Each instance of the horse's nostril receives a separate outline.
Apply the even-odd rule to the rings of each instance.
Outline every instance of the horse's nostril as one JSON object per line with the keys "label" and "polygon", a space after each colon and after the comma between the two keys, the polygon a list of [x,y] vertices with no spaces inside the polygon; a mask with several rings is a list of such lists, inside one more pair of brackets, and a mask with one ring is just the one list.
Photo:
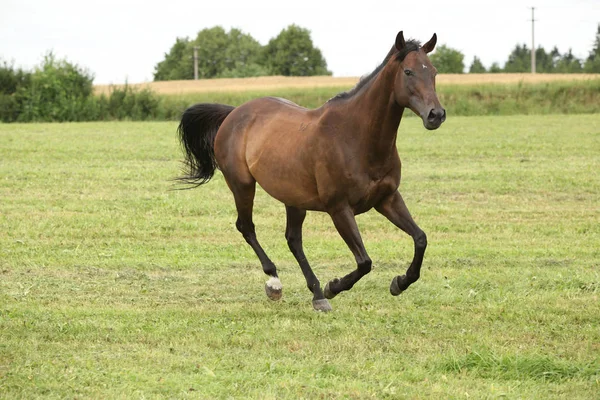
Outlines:
{"label": "horse's nostril", "polygon": [[444,109],[437,110],[435,109],[431,109],[427,117],[429,121],[433,122],[445,119],[446,113]]}

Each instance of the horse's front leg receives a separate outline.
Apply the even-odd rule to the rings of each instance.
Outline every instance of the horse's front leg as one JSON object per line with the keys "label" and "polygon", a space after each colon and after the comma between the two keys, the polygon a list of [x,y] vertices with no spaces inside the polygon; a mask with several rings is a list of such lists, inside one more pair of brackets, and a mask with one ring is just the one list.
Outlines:
{"label": "horse's front leg", "polygon": [[392,223],[412,237],[414,241],[415,250],[413,259],[405,275],[397,276],[393,279],[390,288],[391,295],[397,296],[405,290],[420,277],[420,271],[424,255],[427,245],[427,238],[425,234],[414,221],[404,202],[400,193],[397,191],[384,199],[375,209],[389,219]]}
{"label": "horse's front leg", "polygon": [[327,283],[324,290],[324,297],[331,299],[341,292],[351,289],[355,283],[365,275],[370,272],[372,263],[364,247],[352,209],[348,206],[341,209],[329,212],[330,215],[338,232],[352,252],[355,257],[357,265],[357,269],[349,274],[340,279],[336,278]]}

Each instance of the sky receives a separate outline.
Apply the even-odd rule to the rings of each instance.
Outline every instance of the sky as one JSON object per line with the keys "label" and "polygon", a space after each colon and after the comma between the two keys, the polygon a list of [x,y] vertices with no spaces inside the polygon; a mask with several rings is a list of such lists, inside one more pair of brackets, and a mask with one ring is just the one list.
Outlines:
{"label": "sky", "polygon": [[556,45],[562,54],[570,49],[579,58],[587,57],[592,47],[600,17],[600,0],[528,0],[477,1],[469,0],[367,1],[307,0],[288,2],[281,0],[162,1],[114,0],[93,1],[51,0],[0,0],[0,59],[28,69],[40,64],[45,53],[52,51],[59,57],[86,68],[94,74],[96,84],[140,83],[152,80],[155,65],[162,60],[178,37],[195,37],[198,31],[218,25],[228,30],[234,26],[251,35],[263,45],[292,23],[311,30],[313,44],[321,50],[334,76],[360,76],[371,72],[383,59],[393,44],[398,31],[403,30],[405,37],[427,42],[435,31],[439,43],[460,50],[464,55],[467,68],[477,55],[488,68],[494,61],[503,65],[515,45],[524,43],[531,47],[531,7],[535,7],[535,43],[549,51]]}

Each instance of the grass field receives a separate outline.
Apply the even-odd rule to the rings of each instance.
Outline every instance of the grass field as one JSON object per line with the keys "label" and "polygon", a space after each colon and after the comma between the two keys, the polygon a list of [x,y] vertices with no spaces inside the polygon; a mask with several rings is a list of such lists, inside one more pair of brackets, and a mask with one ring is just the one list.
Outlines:
{"label": "grass field", "polygon": [[[250,91],[275,91],[283,89],[349,88],[353,87],[358,81],[360,77],[338,77],[326,76],[304,77],[267,76],[263,77],[228,79],[213,79],[170,81],[164,81],[135,84],[129,84],[136,88],[148,88],[159,94],[173,95],[211,93]],[[600,79],[597,74],[534,74],[509,73],[489,74],[440,74],[436,81],[438,85],[467,85],[502,84],[535,84],[553,82],[565,82]],[[112,85],[95,85],[95,94],[109,93]],[[365,71],[366,75],[371,71]]]}
{"label": "grass field", "polygon": [[[600,114],[600,74],[594,74],[464,74],[460,75],[440,75],[437,88],[439,99],[451,116],[580,114]],[[148,84],[133,85],[128,87],[129,98],[122,100],[120,94],[113,96],[116,105],[124,103],[130,106],[138,104],[136,112],[126,113],[124,107],[112,107],[115,115],[104,118],[124,118],[158,120],[178,120],[183,110],[195,103],[222,103],[236,106],[258,97],[272,96],[285,98],[307,108],[318,108],[334,96],[355,86],[358,78],[304,77],[261,77],[259,78],[156,82]],[[116,88],[106,87],[96,87],[96,93],[105,93]],[[150,107],[148,98],[154,98],[155,108]],[[150,88],[151,92],[139,92],[142,87]],[[139,93],[142,99],[136,98],[135,93]],[[145,114],[141,111],[148,109],[152,110]]]}
{"label": "grass field", "polygon": [[[292,398],[490,398],[585,399],[600,398],[600,118],[599,114],[561,116],[451,117],[439,131],[427,132],[416,117],[403,121],[397,143],[404,167],[401,190],[413,215],[430,239],[420,280],[398,298],[388,295],[390,279],[405,270],[412,256],[412,241],[373,211],[357,218],[375,269],[350,291],[332,299],[333,313],[314,313],[309,292],[284,239],[284,207],[259,190],[254,215],[260,242],[279,268],[285,294],[281,302],[269,302],[263,290],[265,278],[254,255],[234,228],[235,214],[232,198],[220,174],[206,186],[192,191],[170,191],[181,158],[173,122],[136,123],[0,124],[0,398]],[[326,215],[311,213],[305,224],[305,251],[322,283],[353,270],[353,259]]]}

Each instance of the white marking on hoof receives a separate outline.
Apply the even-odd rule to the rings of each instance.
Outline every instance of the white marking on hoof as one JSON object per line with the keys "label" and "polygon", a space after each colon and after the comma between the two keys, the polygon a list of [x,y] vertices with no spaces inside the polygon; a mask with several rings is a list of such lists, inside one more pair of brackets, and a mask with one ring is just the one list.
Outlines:
{"label": "white marking on hoof", "polygon": [[272,300],[279,300],[282,296],[282,286],[281,282],[278,278],[274,277],[271,277],[265,284],[265,290],[268,297]]}
{"label": "white marking on hoof", "polygon": [[276,290],[278,291],[282,289],[282,284],[279,278],[273,277],[271,277],[266,283],[267,286],[274,290]]}

